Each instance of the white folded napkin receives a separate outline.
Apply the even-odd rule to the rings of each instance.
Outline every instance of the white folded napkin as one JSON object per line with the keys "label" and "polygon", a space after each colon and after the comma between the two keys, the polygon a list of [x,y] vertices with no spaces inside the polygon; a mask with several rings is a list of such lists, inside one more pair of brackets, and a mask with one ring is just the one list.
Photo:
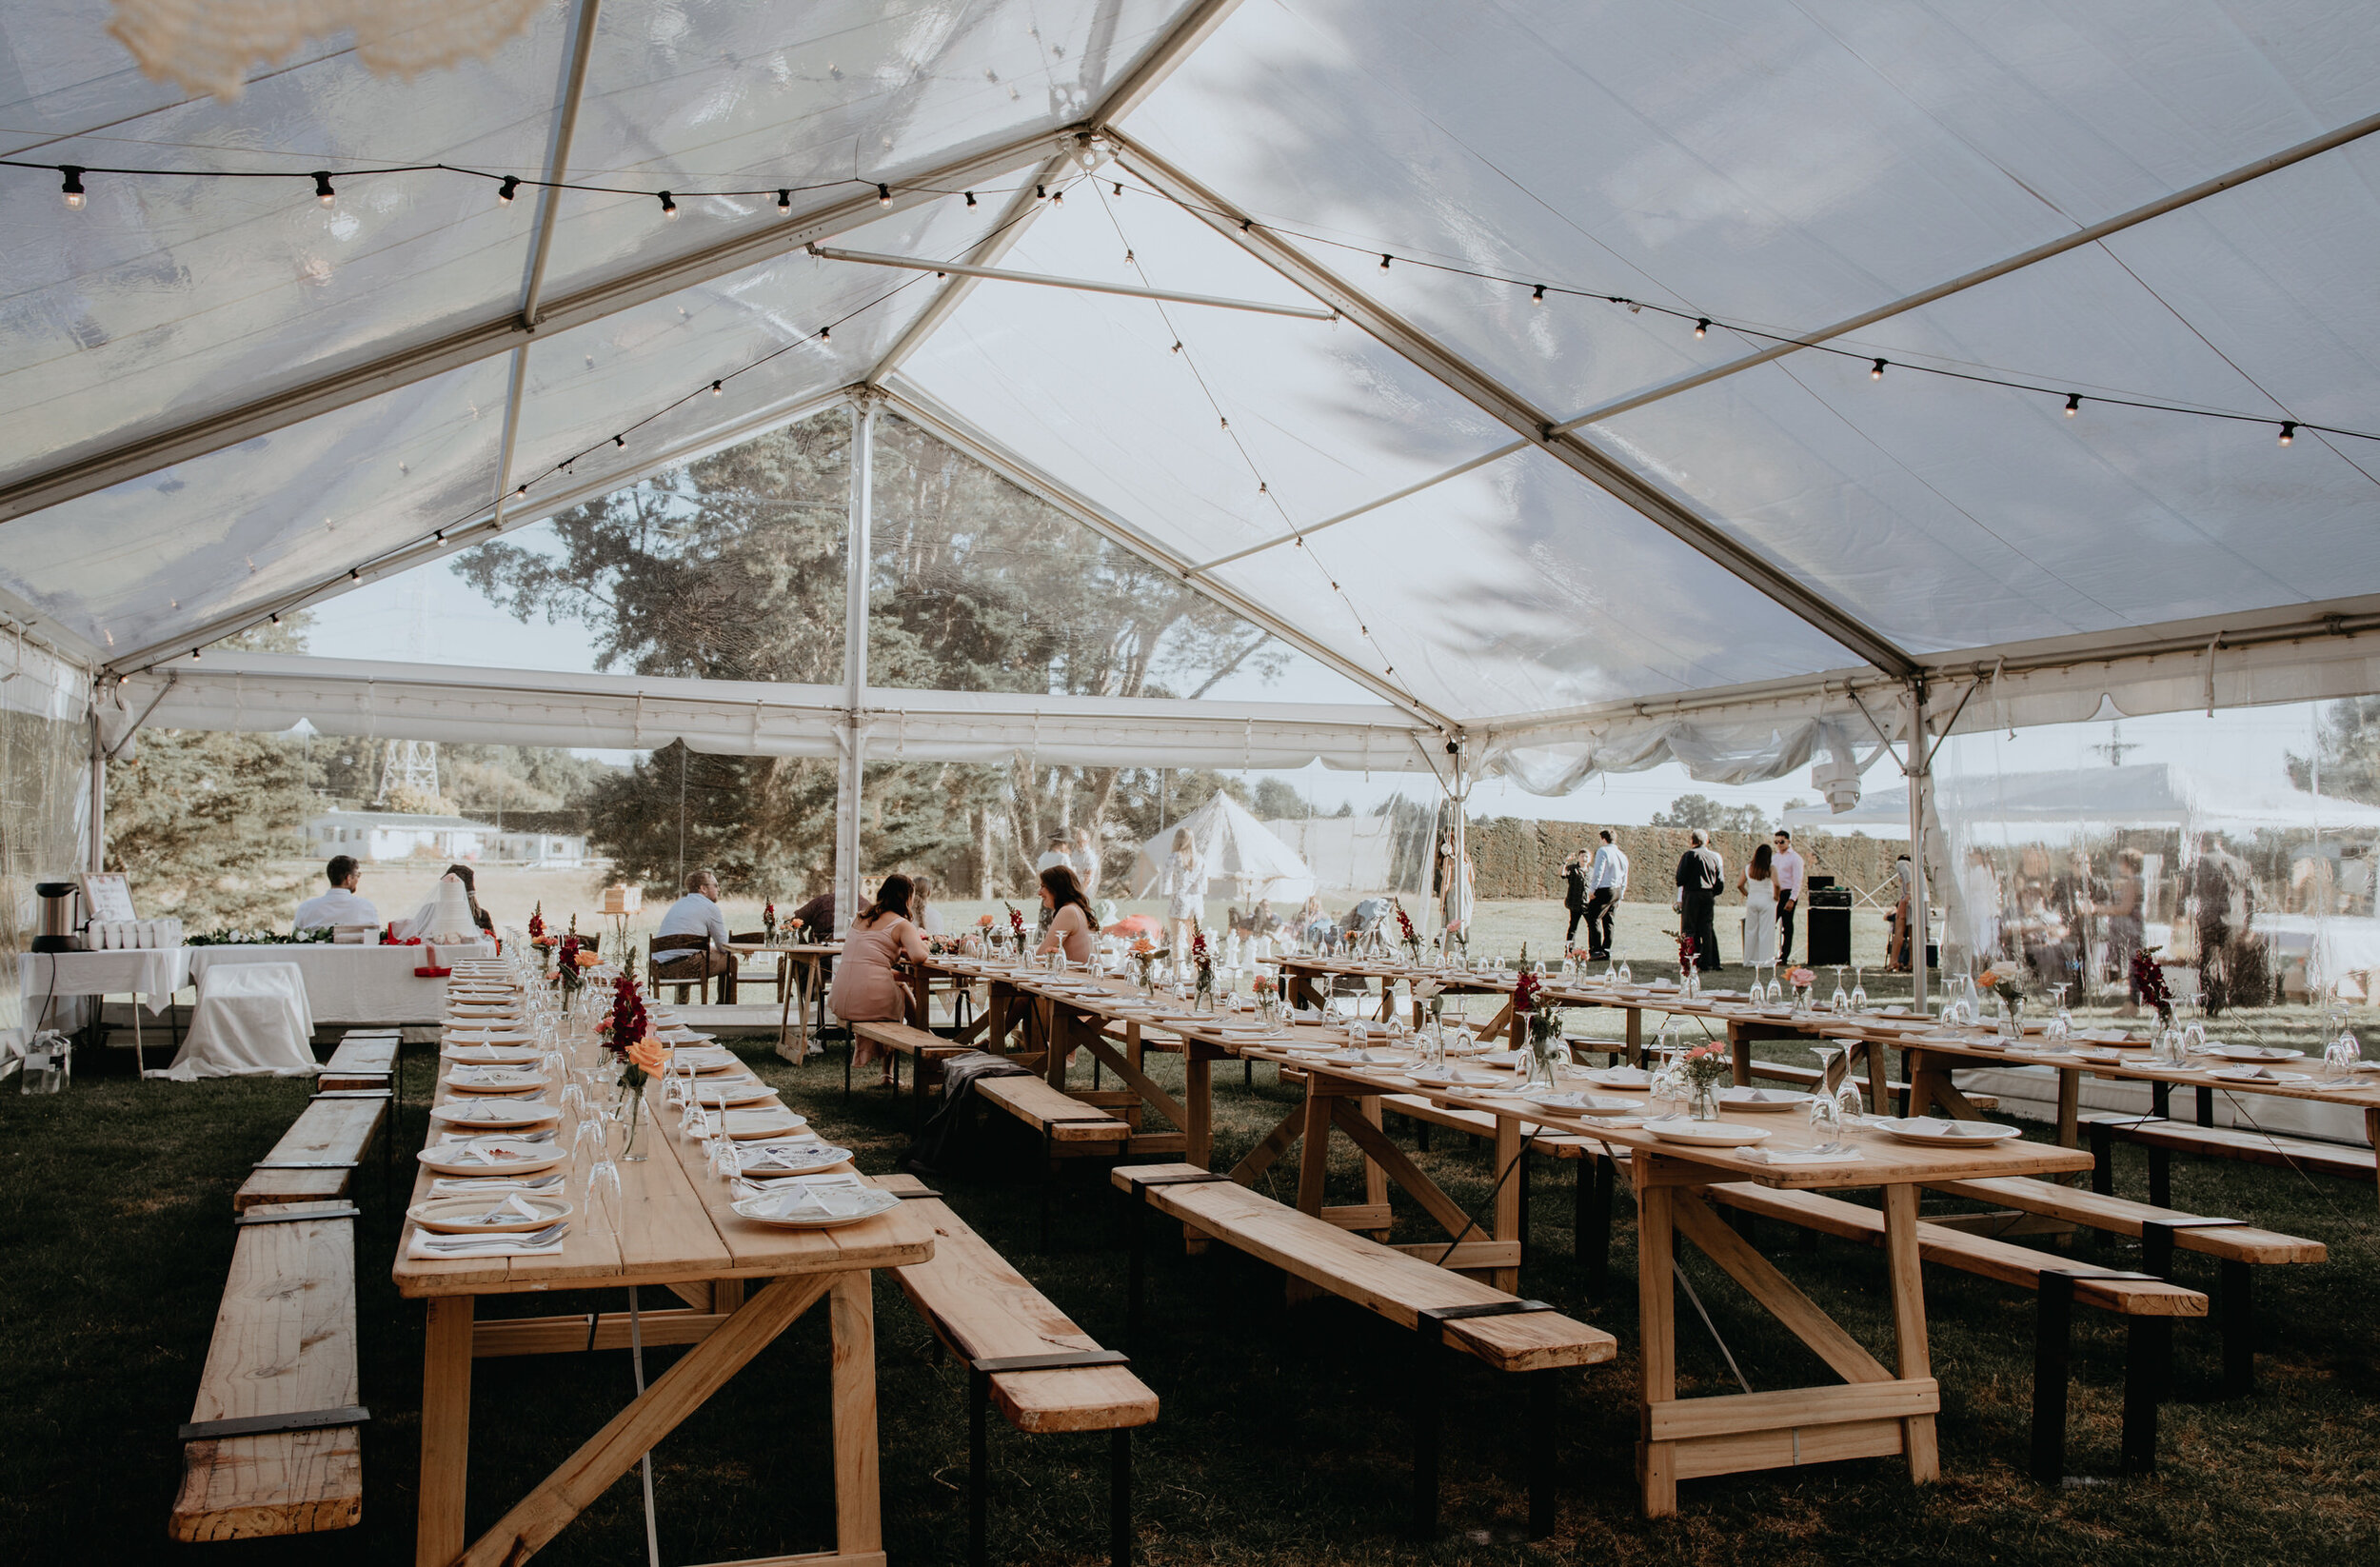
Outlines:
{"label": "white folded napkin", "polygon": [[[495,1178],[439,1178],[431,1182],[430,1192],[431,1197],[479,1196],[530,1190],[533,1183],[546,1179],[555,1172],[545,1171],[514,1179]],[[537,1188],[549,1193],[559,1191],[559,1187]]]}
{"label": "white folded napkin", "polygon": [[1821,1164],[1845,1163],[1862,1160],[1865,1157],[1857,1148],[1846,1148],[1831,1154],[1821,1154],[1815,1151],[1747,1147],[1733,1150],[1735,1157],[1750,1162],[1773,1165]]}
{"label": "white folded napkin", "polygon": [[560,1256],[568,1239],[567,1233],[542,1246],[532,1246],[517,1241],[499,1243],[499,1237],[486,1238],[485,1243],[452,1249],[433,1247],[426,1244],[435,1235],[417,1226],[406,1252],[408,1260],[427,1261],[479,1261],[508,1258]]}

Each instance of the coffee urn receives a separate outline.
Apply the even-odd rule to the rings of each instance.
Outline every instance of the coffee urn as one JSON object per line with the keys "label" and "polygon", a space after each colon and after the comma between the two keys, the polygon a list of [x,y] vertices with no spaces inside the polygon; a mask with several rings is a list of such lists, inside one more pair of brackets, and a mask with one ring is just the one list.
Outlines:
{"label": "coffee urn", "polygon": [[38,933],[31,942],[31,951],[38,953],[52,953],[78,950],[79,941],[75,934],[79,886],[74,882],[43,882],[35,883],[34,890],[39,903]]}

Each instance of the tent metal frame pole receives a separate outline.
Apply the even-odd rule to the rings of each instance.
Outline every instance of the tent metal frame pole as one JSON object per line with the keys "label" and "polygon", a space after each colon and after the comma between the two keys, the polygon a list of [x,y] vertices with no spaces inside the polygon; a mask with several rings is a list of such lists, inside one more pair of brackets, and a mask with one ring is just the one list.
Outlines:
{"label": "tent metal frame pole", "polygon": [[1911,968],[1914,1008],[1922,1014],[1928,1003],[1929,990],[1927,945],[1931,931],[1926,851],[1926,784],[1931,775],[1931,758],[1926,745],[1926,703],[1924,684],[1913,680],[1907,688],[1911,724],[1908,740],[1909,818],[1912,870],[1911,896]]}
{"label": "tent metal frame pole", "polygon": [[2023,269],[2379,131],[2380,114],[2373,114],[2099,222],[1828,326],[1598,407],[1551,426],[1556,434],[1566,433],[1735,375]]}
{"label": "tent metal frame pole", "polygon": [[966,263],[862,251],[811,245],[807,252],[820,259],[990,281],[1015,283],[1323,322],[1336,321],[1336,310],[1111,283],[1103,281],[1020,271]]}
{"label": "tent metal frame pole", "polygon": [[869,577],[872,531],[872,477],[877,397],[862,394],[852,397],[849,523],[845,544],[846,600],[844,745],[838,786],[836,863],[836,924],[845,931],[863,905],[861,850],[865,755]]}
{"label": "tent metal frame pole", "polygon": [[[515,308],[506,313],[176,426],[101,446],[0,486],[0,524],[6,522],[511,350],[524,328]],[[896,178],[891,208],[883,207],[872,188],[788,221],[756,218],[750,232],[569,291],[541,306],[540,331],[560,333],[793,252],[804,246],[945,198],[948,189],[1004,176],[1047,158],[1052,145],[1071,145],[1074,129],[1059,132],[1039,130],[978,153]]]}
{"label": "tent metal frame pole", "polygon": [[89,755],[88,870],[95,873],[105,870],[106,826],[106,791],[108,762],[98,715],[95,708],[89,718],[90,740]]}
{"label": "tent metal frame pole", "polygon": [[886,402],[902,415],[1101,536],[1129,549],[1158,567],[1182,577],[1198,591],[1443,734],[1458,733],[1460,724],[1338,651],[1289,625],[1278,616],[1218,583],[1192,580],[1186,561],[1034,466],[906,384],[898,382],[880,388]]}
{"label": "tent metal frame pole", "polygon": [[1185,211],[1341,314],[1415,367],[1536,444],[1555,459],[1873,665],[1903,680],[1915,676],[1921,667],[1910,654],[1729,534],[1725,529],[1574,433],[1557,433],[1550,417],[1470,362],[1355,288],[1220,195],[1111,127],[1120,162]]}

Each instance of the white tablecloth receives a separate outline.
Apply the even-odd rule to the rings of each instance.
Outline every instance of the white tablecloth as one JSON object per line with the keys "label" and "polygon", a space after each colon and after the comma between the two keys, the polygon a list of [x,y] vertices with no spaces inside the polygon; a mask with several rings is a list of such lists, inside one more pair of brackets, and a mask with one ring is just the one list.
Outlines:
{"label": "white tablecloth", "polygon": [[312,1075],[319,1070],[310,1046],[314,1022],[307,1009],[305,977],[296,963],[272,962],[217,964],[202,981],[191,1026],[174,1061],[160,1075],[177,1081],[241,1075]]}
{"label": "white tablecloth", "polygon": [[130,994],[145,998],[152,1016],[163,1012],[175,992],[190,984],[192,948],[174,947],[61,953],[23,953],[18,956],[19,991],[28,1020],[37,1017],[47,997],[120,995]]}
{"label": "white tablecloth", "polygon": [[204,990],[208,970],[226,965],[267,962],[294,963],[302,974],[311,1017],[316,1025],[435,1023],[443,1014],[446,981],[415,977],[413,969],[429,964],[426,947],[305,943],[281,945],[217,945],[192,949],[190,970]]}

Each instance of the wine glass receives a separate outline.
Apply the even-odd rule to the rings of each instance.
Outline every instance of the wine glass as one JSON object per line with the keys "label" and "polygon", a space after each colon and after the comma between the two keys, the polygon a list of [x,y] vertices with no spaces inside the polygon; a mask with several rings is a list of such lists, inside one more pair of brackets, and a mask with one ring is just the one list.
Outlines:
{"label": "wine glass", "polygon": [[1850,997],[1850,1006],[1852,1014],[1864,1014],[1868,1009],[1868,996],[1864,988],[1864,969],[1854,965],[1854,988]]}
{"label": "wine glass", "polygon": [[2325,1049],[2326,1079],[2334,1082],[2350,1080],[2362,1059],[2360,1041],[2342,1022],[2339,1032]]}
{"label": "wine glass", "polygon": [[2062,1043],[2071,1038],[2073,1031],[2073,1020],[2065,999],[2070,985],[2063,982],[2051,985],[2055,1012],[2044,1031],[2047,1040],[2053,1043]]}
{"label": "wine glass", "polygon": [[1616,965],[1616,978],[1618,982],[1623,985],[1627,985],[1633,982],[1632,971],[1630,965],[1624,961],[1619,961]]}
{"label": "wine glass", "polygon": [[1822,1090],[1812,1095],[1808,1102],[1808,1122],[1816,1141],[1811,1152],[1820,1155],[1833,1155],[1843,1149],[1841,1108],[1836,1099]]}
{"label": "wine glass", "polygon": [[1830,1013],[1838,1016],[1846,1015],[1850,1009],[1850,1000],[1843,984],[1844,964],[1833,965],[1835,982],[1829,1004]]}
{"label": "wine glass", "polygon": [[2208,1043],[2205,1023],[2205,998],[2203,994],[2194,994],[2186,999],[2190,1016],[2182,1029],[2182,1048],[2186,1055],[2192,1056],[2204,1053]]}

